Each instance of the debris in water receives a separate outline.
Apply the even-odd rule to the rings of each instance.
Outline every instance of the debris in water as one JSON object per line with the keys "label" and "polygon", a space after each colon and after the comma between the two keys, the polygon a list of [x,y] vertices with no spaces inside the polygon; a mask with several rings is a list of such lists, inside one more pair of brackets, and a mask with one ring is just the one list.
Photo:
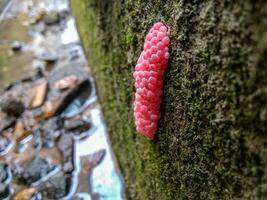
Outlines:
{"label": "debris in water", "polygon": [[34,146],[36,146],[36,148],[40,147],[40,146],[44,148],[50,148],[54,147],[56,139],[60,136],[61,132],[60,130],[62,126],[62,123],[60,119],[55,117],[53,118],[51,118],[40,123],[39,127],[34,131]]}
{"label": "debris in water", "polygon": [[63,170],[66,172],[70,172],[74,171],[75,165],[74,167],[74,162],[73,158],[75,157],[74,154],[74,150],[75,146],[74,141],[71,135],[69,134],[62,134],[60,138],[58,143],[58,147],[61,152],[63,156]]}
{"label": "debris in water", "polygon": [[54,84],[54,87],[59,90],[69,89],[70,88],[74,88],[76,86],[78,79],[78,77],[74,75],[69,75],[71,76],[68,76],[58,81]]}
{"label": "debris in water", "polygon": [[73,119],[65,120],[64,125],[64,127],[67,131],[72,132],[79,132],[79,133],[89,130],[89,129],[91,126],[92,125],[88,122],[80,118],[75,118],[77,119]]}
{"label": "debris in water", "polygon": [[14,122],[15,124],[16,118],[17,117],[12,116],[0,111],[0,132],[1,132],[6,129],[7,129],[12,126],[13,126]]}
{"label": "debris in water", "polygon": [[4,163],[0,163],[0,183],[9,184],[11,180],[11,176],[12,177],[10,169],[8,165]]}
{"label": "debris in water", "polygon": [[71,63],[64,66],[64,70],[61,68],[56,68],[51,71],[48,77],[49,84],[51,85],[51,88],[53,88],[54,84],[58,81],[63,79],[69,76],[75,76],[79,78],[79,81],[77,82],[82,82],[86,79],[88,79],[87,72],[80,63],[78,63],[74,62],[76,63]]}
{"label": "debris in water", "polygon": [[57,176],[50,179],[41,185],[39,190],[42,195],[42,198],[45,199],[62,199],[67,196],[68,196],[71,191],[73,183],[73,181],[71,175],[66,175],[64,176]]}
{"label": "debris in water", "polygon": [[38,118],[40,120],[44,119],[49,118],[55,115],[56,112],[58,107],[59,101],[57,101],[57,99],[53,101],[49,101],[45,102],[45,103],[42,107],[41,112]]}
{"label": "debris in water", "polygon": [[79,112],[90,96],[92,92],[92,86],[90,80],[86,79],[77,86],[77,89],[70,94],[69,97],[72,98],[72,101],[66,105],[64,109],[62,109],[62,115],[66,117],[72,117]]}
{"label": "debris in water", "polygon": [[26,138],[30,133],[30,131],[26,129],[26,128],[23,121],[22,120],[18,120],[18,122],[16,124],[14,131],[14,136],[17,141],[20,141]]}
{"label": "debris in water", "polygon": [[21,163],[17,163],[15,166],[13,170],[14,178],[20,183],[26,185],[37,185],[41,182],[46,180],[50,177],[52,176],[59,171],[59,167],[56,165],[52,163],[47,158],[43,158],[39,156],[36,156],[32,158]]}
{"label": "debris in water", "polygon": [[42,105],[44,101],[46,96],[48,83],[47,82],[45,79],[39,79],[36,84],[36,86],[35,84],[32,90],[32,95],[31,108],[35,108],[40,106]]}
{"label": "debris in water", "polygon": [[[10,84],[9,84],[7,88],[5,88],[5,92],[0,96],[0,102],[3,102],[4,105],[3,106],[4,108],[7,104],[7,107],[5,108],[10,110],[11,114],[14,115],[12,110],[14,110],[15,114],[19,116],[24,110],[26,106],[26,108],[29,106],[31,99],[32,82],[36,79],[38,79],[40,74],[36,74],[36,76],[32,77],[33,76],[23,78],[22,80],[15,81]],[[17,103],[18,101],[18,105],[16,105]],[[20,112],[21,113],[16,113],[18,112]],[[6,111],[9,112],[8,110]]]}
{"label": "debris in water", "polygon": [[42,60],[50,64],[55,63],[58,59],[58,54],[56,52],[52,51],[47,51],[38,56],[38,59],[41,60]]}
{"label": "debris in water", "polygon": [[27,188],[29,189],[25,189],[20,192],[15,196],[14,196],[13,200],[32,200],[34,196],[38,195],[37,194],[37,192],[35,188]]}
{"label": "debris in water", "polygon": [[62,99],[57,109],[56,113],[59,114],[63,112],[64,110],[64,114],[68,112],[69,108],[70,109],[72,113],[73,111],[77,110],[82,107],[82,106],[86,101],[89,98],[91,90],[90,86],[90,82],[88,80],[84,80],[77,84],[78,85],[74,88],[69,90],[68,91]]}
{"label": "debris in water", "polygon": [[21,101],[14,97],[10,95],[7,96],[1,99],[0,104],[0,106],[2,110],[3,111],[10,115],[17,116],[17,117],[21,115],[24,111],[25,109],[24,105]]}
{"label": "debris in water", "polygon": [[8,137],[0,135],[0,156],[2,156],[8,153],[9,149],[11,148],[13,144],[12,139],[11,141]]}
{"label": "debris in water", "polygon": [[45,115],[42,109],[46,106],[45,105],[44,103],[43,107],[39,108],[33,110],[32,113],[31,112],[33,118],[36,122],[36,123],[40,122],[45,118],[44,115]]}
{"label": "debris in water", "polygon": [[42,196],[39,192],[35,192],[35,194],[34,192],[29,200],[43,200]]}

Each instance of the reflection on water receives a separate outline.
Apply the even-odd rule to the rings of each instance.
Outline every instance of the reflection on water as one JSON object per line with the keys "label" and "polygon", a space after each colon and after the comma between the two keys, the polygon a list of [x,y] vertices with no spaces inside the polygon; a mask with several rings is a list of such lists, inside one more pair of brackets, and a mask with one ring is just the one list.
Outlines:
{"label": "reflection on water", "polygon": [[114,158],[108,139],[106,135],[106,130],[103,121],[101,112],[99,106],[91,110],[93,124],[97,126],[96,134],[93,135],[88,139],[80,143],[78,143],[78,147],[77,151],[79,155],[84,156],[88,154],[88,152],[96,152],[102,149],[106,149],[106,154],[103,160],[100,165],[93,170],[91,178],[90,177],[91,181],[93,193],[100,194],[101,199],[121,199],[122,190],[121,179],[117,172],[116,167],[113,162]]}
{"label": "reflection on water", "polygon": [[[27,100],[26,89],[31,91],[37,81],[41,78],[47,80],[49,89],[48,93],[44,87],[37,92],[35,102],[44,101],[43,106],[32,109],[29,105],[21,118],[22,123],[17,119],[10,124],[8,129],[4,128],[3,132],[6,138],[12,140],[12,145],[5,149],[7,155],[0,157],[0,161],[4,161],[11,166],[28,166],[38,170],[42,165],[43,170],[50,166],[60,166],[56,172],[43,177],[34,184],[29,186],[21,185],[15,178],[8,184],[16,196],[31,192],[31,195],[45,198],[70,199],[90,199],[119,200],[125,198],[123,182],[114,156],[103,120],[101,109],[97,101],[94,82],[90,74],[75,25],[75,19],[70,15],[69,4],[67,0],[13,0],[7,6],[0,22],[0,88],[16,80],[20,80],[24,77],[29,77],[26,82],[20,81],[9,86],[7,92],[16,94],[16,98],[21,98],[18,94],[25,89],[23,98]],[[20,135],[25,133],[27,128],[27,136],[22,141],[21,151],[16,152],[14,134]],[[64,106],[64,109],[59,116],[55,116],[56,110]],[[22,167],[20,172],[23,177],[27,167]],[[34,180],[40,178],[35,176],[41,172],[37,170],[33,175]],[[83,87],[78,86],[85,80],[89,80]],[[38,160],[31,163],[28,158],[34,158]],[[35,156],[48,157],[47,161]],[[17,46],[11,47],[15,40]],[[31,115],[36,121],[32,122]],[[47,163],[45,168],[42,163]],[[47,147],[43,146],[46,141]],[[42,93],[46,94],[44,98]]]}
{"label": "reflection on water", "polygon": [[61,40],[62,44],[75,43],[79,41],[79,38],[78,33],[75,26],[75,22],[73,18],[69,19],[66,25],[67,27],[62,34]]}

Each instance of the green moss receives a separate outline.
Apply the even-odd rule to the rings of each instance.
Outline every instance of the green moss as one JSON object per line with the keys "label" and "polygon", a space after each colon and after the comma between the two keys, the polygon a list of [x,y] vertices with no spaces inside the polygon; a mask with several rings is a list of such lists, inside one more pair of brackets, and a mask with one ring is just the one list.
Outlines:
{"label": "green moss", "polygon": [[[99,95],[115,152],[126,183],[127,194],[130,199],[159,200],[172,199],[263,199],[266,195],[266,187],[267,135],[267,91],[267,42],[266,19],[267,5],[263,0],[256,2],[245,0],[240,3],[223,0],[194,1],[130,0],[121,1],[97,0],[90,0],[78,1],[72,0],[72,5],[84,46],[88,56],[89,62],[96,79]],[[163,101],[161,110],[162,116],[160,121],[157,141],[151,142],[136,134],[133,120],[132,107],[134,92],[132,74],[134,67],[142,48],[145,35],[152,24],[159,20],[163,21],[171,27],[171,57],[168,71],[165,78]]]}
{"label": "green moss", "polygon": [[135,39],[133,31],[130,29],[128,29],[126,35],[126,44],[129,45],[133,45],[134,43],[134,39]]}

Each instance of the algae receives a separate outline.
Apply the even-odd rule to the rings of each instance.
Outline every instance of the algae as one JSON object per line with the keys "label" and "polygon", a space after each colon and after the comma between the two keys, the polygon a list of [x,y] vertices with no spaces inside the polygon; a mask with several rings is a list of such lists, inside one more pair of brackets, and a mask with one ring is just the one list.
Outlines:
{"label": "algae", "polygon": [[[220,1],[211,0],[203,1],[197,0],[191,1],[181,0],[177,1],[149,0],[125,0],[119,1],[111,0],[90,0],[78,1],[72,0],[72,6],[84,47],[89,58],[89,62],[97,82],[98,91],[113,146],[125,179],[128,199],[160,200],[171,199],[264,199],[267,194],[266,164],[267,140],[266,132],[267,128],[267,22],[267,3],[263,0],[256,1],[246,0],[241,2],[224,0]],[[154,142],[150,142],[135,132],[132,110],[134,91],[132,74],[137,60],[141,51],[146,33],[155,21],[163,21],[171,27],[171,54],[168,71],[164,83],[163,102],[161,108],[162,117],[159,124],[158,139]]]}

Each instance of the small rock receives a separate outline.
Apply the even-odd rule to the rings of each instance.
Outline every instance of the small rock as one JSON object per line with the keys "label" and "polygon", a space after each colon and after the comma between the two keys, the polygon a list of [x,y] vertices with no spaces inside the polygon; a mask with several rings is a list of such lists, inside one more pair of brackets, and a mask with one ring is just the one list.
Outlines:
{"label": "small rock", "polygon": [[6,129],[12,126],[13,126],[14,122],[15,124],[16,119],[15,117],[2,112],[0,112],[0,132],[1,132]]}
{"label": "small rock", "polygon": [[[75,86],[75,87],[65,91],[59,92],[52,89],[50,91],[50,95],[48,92],[48,101],[42,106],[43,118],[48,118],[52,116],[61,114],[67,107],[66,113],[67,112],[74,112],[78,109],[85,103],[89,96],[91,91],[87,88],[88,84],[90,87],[90,84],[88,80],[84,80],[80,82]],[[73,107],[76,110],[72,110]]]}
{"label": "small rock", "polygon": [[86,170],[89,171],[93,169],[91,168],[93,168],[99,164],[100,164],[104,157],[106,153],[106,150],[102,149],[103,150],[100,150],[94,153],[87,156],[85,156],[86,161],[84,162],[86,162],[85,165]]}
{"label": "small rock", "polygon": [[9,168],[7,164],[1,163],[0,164],[0,183],[2,183],[9,184],[9,183],[11,180],[11,173]]}
{"label": "small rock", "polygon": [[46,132],[49,131],[55,132],[55,131],[60,129],[62,126],[62,122],[60,118],[55,117],[53,118],[52,118],[43,122],[42,123],[41,125],[44,132],[45,130]]}
{"label": "small rock", "polygon": [[44,17],[46,13],[44,9],[40,9],[33,17],[31,17],[27,23],[24,24],[29,25],[35,25],[37,26],[39,22],[43,20],[43,16]]}
{"label": "small rock", "polygon": [[67,131],[74,132],[83,132],[87,130],[91,127],[91,124],[81,119],[72,119],[70,120],[66,120],[64,123],[64,127]]}
{"label": "small rock", "polygon": [[35,59],[32,63],[32,69],[35,70],[41,70],[41,71],[45,69],[46,63],[45,61],[36,59],[36,61]]}
{"label": "small rock", "polygon": [[39,55],[38,58],[38,59],[46,62],[50,64],[53,63],[54,63],[58,60],[58,56],[57,53],[56,53],[52,51],[49,51],[45,52]]}
{"label": "small rock", "polygon": [[35,192],[31,197],[29,200],[43,200],[42,196],[39,192]]}
{"label": "small rock", "polygon": [[12,42],[11,47],[13,52],[18,52],[22,50],[22,46],[23,46],[21,42],[17,41],[13,41],[15,42]]}
{"label": "small rock", "polygon": [[78,59],[80,57],[81,53],[82,50],[80,48],[76,49],[78,48],[73,48],[75,49],[70,50],[69,54],[71,62],[72,61]]}
{"label": "small rock", "polygon": [[32,115],[34,119],[37,123],[43,120],[43,112],[41,108],[36,108],[38,109],[34,109],[32,112]]}
{"label": "small rock", "polygon": [[72,187],[73,182],[72,178],[68,175],[64,175],[66,176],[60,176],[54,177],[47,181],[43,184],[40,186],[40,190],[39,190],[42,195],[43,199],[64,199],[64,197],[68,196]]}
{"label": "small rock", "polygon": [[12,143],[12,141],[6,137],[4,136],[0,136],[0,156],[2,156],[8,153],[9,148],[10,150],[10,146]]}
{"label": "small rock", "polygon": [[60,130],[62,126],[62,123],[60,119],[55,117],[53,118],[52,118],[42,122],[38,128],[34,131],[34,136],[33,140],[34,148],[38,148],[42,147],[46,148],[50,148],[54,147],[54,145],[57,139],[61,134],[61,132]]}
{"label": "small rock", "polygon": [[22,119],[26,130],[30,132],[32,132],[32,130],[37,124],[37,123],[35,119],[32,111],[27,110],[23,115]]}
{"label": "small rock", "polygon": [[10,95],[6,97],[1,100],[0,105],[0,106],[2,110],[3,111],[10,115],[13,115],[18,117],[19,116],[24,112],[25,108],[23,103],[19,100],[15,98]]}
{"label": "small rock", "polygon": [[47,82],[45,79],[40,79],[42,80],[38,80],[37,84],[33,87],[32,92],[31,108],[35,108],[40,106],[42,105],[44,101],[46,96],[48,83]]}
{"label": "small rock", "polygon": [[74,116],[75,114],[73,113],[78,113],[80,109],[88,99],[92,91],[91,90],[91,84],[89,80],[83,80],[74,88],[67,94],[62,102],[61,106],[58,108],[58,112],[56,113],[62,113],[62,115],[67,116],[72,115]]}
{"label": "small rock", "polygon": [[46,13],[45,10],[41,9],[37,12],[39,13],[36,13],[35,17],[34,15],[34,22],[37,23],[41,21],[42,19],[43,21],[43,17],[44,17]]}
{"label": "small rock", "polygon": [[0,199],[6,200],[4,199],[9,199],[9,198],[11,194],[9,186],[5,184],[1,183],[0,184]]}
{"label": "small rock", "polygon": [[80,80],[81,82],[88,78],[87,73],[88,75],[87,71],[85,71],[82,65],[77,62],[76,62],[69,64],[65,66],[63,71],[62,68],[54,68],[51,72],[48,77],[49,84],[53,85],[58,81],[65,78],[66,77],[73,75],[79,78],[79,82]]}
{"label": "small rock", "polygon": [[42,118],[45,118],[43,119],[49,118],[55,115],[58,108],[59,101],[55,100],[56,101],[49,101],[45,102],[45,103],[42,107]]}
{"label": "small rock", "polygon": [[21,153],[25,152],[25,150],[26,150],[28,146],[27,141],[26,142],[24,141],[20,142],[19,141],[16,147],[16,153],[22,154]]}
{"label": "small rock", "polygon": [[25,189],[18,193],[18,195],[17,193],[13,199],[14,200],[30,200],[35,193],[36,193],[36,189],[34,188],[27,188],[29,189]]}
{"label": "small rock", "polygon": [[59,90],[65,90],[63,89],[73,88],[77,85],[78,77],[74,75],[69,75],[71,76],[68,76],[62,79],[57,81],[56,83],[55,81],[54,87]]}
{"label": "small rock", "polygon": [[19,183],[29,185],[35,185],[43,179],[45,179],[51,176],[59,170],[58,166],[50,162],[48,159],[37,156],[34,157],[21,163],[16,164],[15,168],[13,170],[14,177]]}
{"label": "small rock", "polygon": [[75,196],[74,200],[91,200],[92,199],[90,195],[91,194],[85,193],[79,193]]}
{"label": "small rock", "polygon": [[60,17],[58,13],[56,12],[49,12],[51,13],[46,13],[44,17],[43,18],[45,24],[49,26],[57,24],[60,22]]}
{"label": "small rock", "polygon": [[63,134],[60,138],[58,144],[58,148],[61,152],[63,156],[63,170],[66,172],[72,172],[74,169],[74,159],[73,161],[74,155],[74,141],[71,135],[67,134]]}
{"label": "small rock", "polygon": [[41,149],[43,144],[40,130],[38,128],[35,132],[34,130],[33,137],[33,148],[36,149],[40,150]]}
{"label": "small rock", "polygon": [[29,76],[25,77],[21,80],[14,82],[8,86],[5,91],[0,97],[0,107],[2,107],[2,110],[10,114],[15,116],[19,116],[25,109],[26,106],[27,108],[30,104],[31,98],[31,93],[33,77]]}
{"label": "small rock", "polygon": [[16,124],[14,131],[14,136],[16,140],[16,141],[20,141],[26,138],[30,133],[30,131],[26,129],[26,128],[23,121],[19,120]]}

